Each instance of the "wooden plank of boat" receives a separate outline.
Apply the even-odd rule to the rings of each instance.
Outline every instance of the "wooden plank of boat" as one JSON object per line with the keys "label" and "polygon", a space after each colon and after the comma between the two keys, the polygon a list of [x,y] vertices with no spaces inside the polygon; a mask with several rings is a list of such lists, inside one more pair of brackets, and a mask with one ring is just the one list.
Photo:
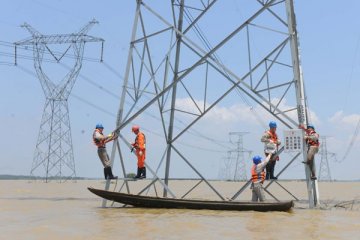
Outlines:
{"label": "wooden plank of boat", "polygon": [[293,201],[269,202],[253,202],[231,201],[216,201],[200,200],[184,199],[164,198],[145,196],[129,194],[117,192],[108,191],[89,187],[88,190],[93,193],[105,199],[124,204],[131,205],[135,207],[154,208],[167,208],[190,209],[199,209],[222,210],[253,211],[289,211],[293,206]]}

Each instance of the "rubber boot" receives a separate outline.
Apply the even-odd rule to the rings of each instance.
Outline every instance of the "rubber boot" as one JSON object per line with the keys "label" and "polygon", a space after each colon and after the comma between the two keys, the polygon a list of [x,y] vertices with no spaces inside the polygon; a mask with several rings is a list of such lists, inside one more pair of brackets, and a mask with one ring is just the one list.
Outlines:
{"label": "rubber boot", "polygon": [[273,172],[272,175],[271,174],[270,179],[272,179],[277,180],[278,178],[273,175]]}
{"label": "rubber boot", "polygon": [[110,166],[109,168],[108,172],[109,170],[109,175],[110,179],[118,179],[118,176],[114,176],[112,172],[112,168]]}
{"label": "rubber boot", "polygon": [[270,179],[270,175],[271,169],[269,165],[269,162],[266,166],[266,174],[265,179],[268,180]]}
{"label": "rubber boot", "polygon": [[144,167],[142,167],[140,171],[140,177],[141,179],[146,178],[146,168]]}
{"label": "rubber boot", "polygon": [[117,179],[118,177],[113,175],[111,167],[106,167],[105,170],[106,174],[106,178],[104,179]]}
{"label": "rubber boot", "polygon": [[276,162],[277,161],[271,161],[273,162],[269,162],[270,166],[270,179],[275,179],[276,181],[277,177],[274,176],[274,170]]}
{"label": "rubber boot", "polygon": [[106,167],[104,169],[104,176],[105,180],[108,179],[108,171]]}
{"label": "rubber boot", "polygon": [[141,168],[138,167],[137,169],[137,173],[135,177],[133,178],[140,178],[141,174]]}
{"label": "rubber boot", "polygon": [[311,173],[311,177],[310,175],[311,180],[316,180],[317,178],[315,174],[313,165],[313,161],[312,160],[309,164],[309,166]]}
{"label": "rubber boot", "polygon": [[311,180],[317,180],[317,178],[314,173],[312,173],[311,178]]}

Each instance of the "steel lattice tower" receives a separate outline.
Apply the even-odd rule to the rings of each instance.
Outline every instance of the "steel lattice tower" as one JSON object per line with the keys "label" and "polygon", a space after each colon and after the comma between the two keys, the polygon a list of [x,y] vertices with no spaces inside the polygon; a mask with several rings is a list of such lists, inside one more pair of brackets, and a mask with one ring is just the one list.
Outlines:
{"label": "steel lattice tower", "polygon": [[[244,156],[244,152],[251,154],[251,151],[244,149],[243,142],[243,136],[248,133],[246,132],[231,132],[229,133],[230,137],[230,142],[234,144],[235,144],[236,148],[230,151],[230,154],[235,153],[235,158],[236,160],[234,165],[235,165],[234,169],[233,180],[237,180],[244,181],[248,179],[247,177],[246,160]],[[238,140],[232,140],[232,136],[236,136]]]}
{"label": "steel lattice tower", "polygon": [[[197,127],[201,127],[201,121],[223,101],[239,101],[239,99],[228,100],[234,96],[234,92],[239,91],[256,104],[264,109],[287,128],[296,130],[300,124],[307,125],[307,110],[305,93],[300,63],[299,46],[294,11],[293,0],[268,0],[236,1],[241,7],[241,13],[230,14],[235,9],[233,1],[191,1],[179,0],[165,1],[160,4],[153,1],[137,0],[137,3],[123,87],[115,130],[120,132],[120,139],[129,147],[129,143],[122,134],[122,129],[130,129],[133,122],[146,124],[144,114],[146,110],[159,115],[159,127],[163,133],[163,157],[159,156],[164,175],[160,177],[147,162],[147,168],[154,177],[154,182],[159,182],[163,187],[163,196],[177,196],[169,187],[170,170],[173,163],[179,161],[186,164],[220,199],[225,199],[205,177],[201,169],[194,166],[198,160],[194,152],[184,152],[178,142],[186,138],[188,132]],[[305,167],[305,171],[310,207],[314,206],[318,203],[317,182],[311,182],[309,169]],[[112,147],[111,160],[119,159],[124,176],[126,175],[123,155],[130,151],[122,148],[117,139]],[[301,156],[306,157],[305,146],[301,153],[297,154],[289,164]],[[175,126],[178,119],[182,119],[183,126],[179,127]],[[129,193],[129,186],[125,180],[126,189]],[[109,189],[109,180],[104,188]],[[239,195],[235,194],[233,200]]]}
{"label": "steel lattice tower", "polygon": [[321,155],[321,159],[318,177],[319,179],[319,181],[332,181],[331,173],[329,164],[328,157],[335,157],[336,159],[336,154],[328,151],[327,148],[327,137],[325,136],[321,136],[320,139],[321,139],[320,143],[320,150],[319,154]]}
{"label": "steel lattice tower", "polygon": [[[252,151],[246,150],[243,146],[243,136],[248,132],[229,132],[230,139],[230,143],[236,146],[227,152],[227,156],[224,160],[224,166],[219,172],[219,176],[221,179],[239,181],[246,181],[247,179],[246,158],[244,157],[244,153],[249,153],[249,156]],[[233,139],[233,135],[237,137],[237,139]]]}
{"label": "steel lattice tower", "polygon": [[[26,23],[22,26],[29,31],[32,37],[15,43],[15,64],[17,64],[16,59],[17,46],[31,46],[33,50],[34,66],[46,98],[35,151],[32,165],[30,175],[34,177],[42,176],[44,170],[46,183],[50,179],[57,179],[63,181],[76,177],[75,164],[74,158],[70,124],[68,102],[68,98],[74,85],[81,68],[82,64],[85,42],[103,42],[103,39],[87,35],[87,33],[97,21],[93,20],[82,28],[79,32],[70,34],[65,34],[43,35],[28,24]],[[74,65],[62,80],[57,82],[49,78],[43,69],[44,55],[51,55],[58,64],[71,48],[72,51],[71,59],[74,58]],[[49,47],[52,45],[60,45],[58,44],[67,45],[66,50],[60,54]]]}
{"label": "steel lattice tower", "polygon": [[233,169],[233,158],[231,154],[231,151],[228,151],[226,157],[223,157],[224,161],[223,162],[224,165],[221,167],[220,167],[218,175],[219,179],[227,180],[231,180],[233,175],[231,170]]}

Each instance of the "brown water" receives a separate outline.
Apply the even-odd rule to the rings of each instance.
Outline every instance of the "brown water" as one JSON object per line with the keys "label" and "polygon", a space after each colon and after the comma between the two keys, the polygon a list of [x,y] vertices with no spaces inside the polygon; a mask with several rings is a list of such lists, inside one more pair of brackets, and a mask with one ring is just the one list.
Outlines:
{"label": "brown water", "polygon": [[[337,209],[327,210],[311,209],[303,209],[301,204],[296,204],[294,209],[291,213],[277,212],[251,212],[196,210],[159,209],[122,208],[118,207],[101,208],[101,200],[85,188],[89,186],[104,188],[104,181],[82,181],[62,183],[52,182],[48,183],[21,181],[0,181],[0,227],[1,239],[34,239],[38,240],[69,239],[293,239],[360,239],[360,209],[351,210]],[[320,183],[320,191],[325,201],[330,202],[351,200],[360,196],[360,183]],[[288,188],[292,187],[300,199],[306,199],[305,183],[293,182],[283,182]],[[240,183],[231,183],[219,182],[214,184],[221,188],[225,194],[241,187]],[[187,184],[178,180],[173,189],[180,189]],[[135,187],[141,188],[140,184],[145,184],[146,180],[136,183],[130,183]],[[276,193],[284,199],[291,199],[288,194]],[[209,194],[201,188],[197,197]],[[249,198],[250,190],[245,191],[243,198]],[[274,187],[273,192],[279,191]]]}

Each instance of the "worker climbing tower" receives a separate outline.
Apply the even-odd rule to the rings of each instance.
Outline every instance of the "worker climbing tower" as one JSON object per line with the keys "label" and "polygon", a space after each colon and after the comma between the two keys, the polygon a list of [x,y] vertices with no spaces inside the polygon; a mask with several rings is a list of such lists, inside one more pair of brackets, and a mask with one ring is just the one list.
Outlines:
{"label": "worker climbing tower", "polygon": [[[64,181],[76,177],[75,164],[74,158],[69,115],[68,98],[79,74],[82,64],[85,42],[99,42],[103,43],[103,39],[87,35],[92,26],[99,22],[92,20],[82,28],[79,32],[70,34],[65,34],[43,35],[28,24],[24,23],[23,27],[29,31],[32,37],[15,43],[15,64],[17,64],[16,57],[18,46],[22,46],[33,47],[34,66],[46,98],[35,151],[32,165],[30,175],[34,177],[42,177],[45,171],[45,182],[54,179]],[[74,61],[74,65],[66,75],[60,80],[51,79],[45,72],[45,67],[43,66],[45,62],[60,63],[64,58],[68,57]],[[61,52],[53,50],[53,45],[66,45],[65,50]],[[48,56],[52,56],[52,61],[49,60]]]}
{"label": "worker climbing tower", "polygon": [[[224,106],[241,101],[237,92],[257,106],[264,110],[285,129],[298,129],[299,125],[307,125],[307,112],[306,99],[300,64],[299,48],[294,11],[293,0],[211,1],[189,1],[183,0],[165,1],[161,4],[145,0],[137,0],[134,20],[120,104],[116,123],[120,138],[114,143],[111,155],[112,162],[119,159],[124,176],[126,176],[124,155],[129,154],[129,149],[120,147],[126,145],[130,148],[129,143],[121,133],[128,130],[133,122],[145,126],[151,122],[151,129],[159,128],[163,133],[162,141],[157,141],[161,146],[159,165],[155,168],[146,161],[147,167],[154,178],[148,189],[158,181],[163,187],[163,197],[176,197],[176,193],[169,187],[172,166],[180,162],[187,166],[199,179],[199,183],[205,183],[214,194],[224,201],[225,197],[205,178],[206,171],[198,165],[205,166],[209,161],[196,151],[185,151],[180,142],[191,142],[190,132],[194,130],[210,133],[217,130],[217,126],[207,126],[203,123],[206,118],[215,114],[220,122],[223,116],[219,112],[219,106]],[[310,208],[318,203],[317,184],[310,180],[309,169],[305,168]],[[292,164],[295,159],[301,161],[300,156],[306,157],[305,143],[303,148],[288,164]],[[147,113],[157,114],[159,121],[153,122],[143,114]],[[129,193],[129,186],[125,180],[126,189]],[[109,181],[105,188],[109,190]]]}

